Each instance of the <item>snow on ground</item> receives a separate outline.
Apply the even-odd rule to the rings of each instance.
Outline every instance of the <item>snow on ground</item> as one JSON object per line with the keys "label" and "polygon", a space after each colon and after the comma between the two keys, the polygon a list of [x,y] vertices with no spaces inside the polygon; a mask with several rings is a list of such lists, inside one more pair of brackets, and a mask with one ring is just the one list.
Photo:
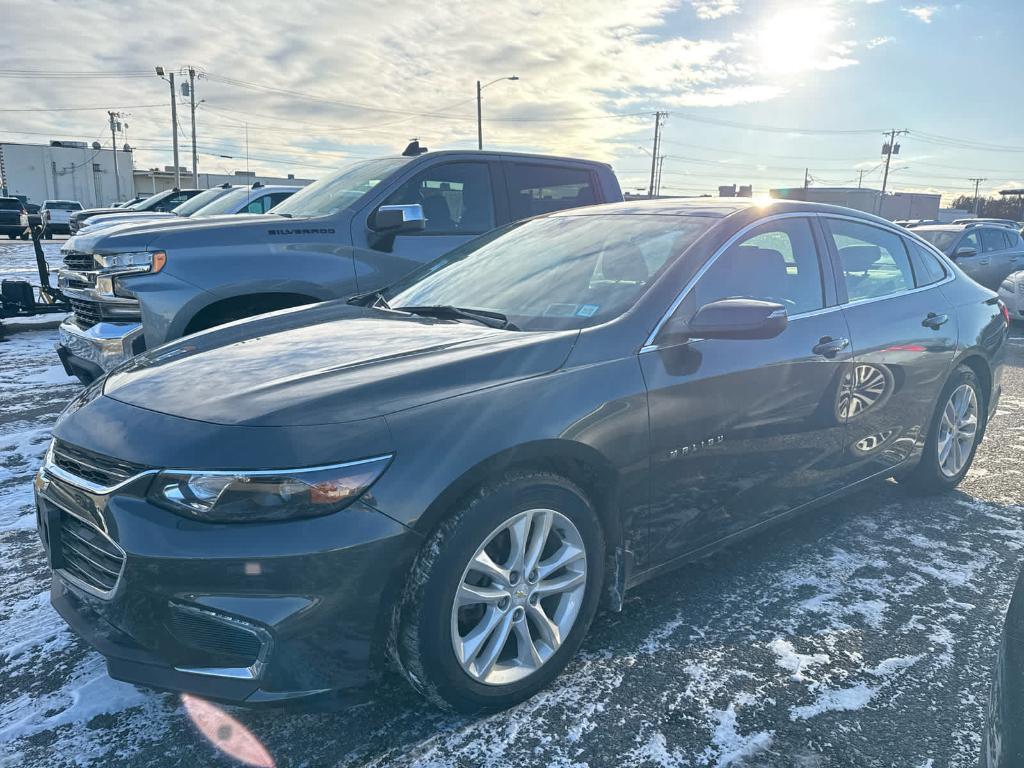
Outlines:
{"label": "snow on ground", "polygon": [[[629,592],[623,612],[599,614],[579,656],[550,688],[509,712],[475,719],[438,712],[390,677],[370,703],[341,713],[229,710],[233,729],[242,729],[281,766],[632,766],[636,768],[698,766],[974,766],[994,646],[1024,548],[1020,463],[1024,442],[1024,344],[1014,344],[1003,403],[971,475],[957,494],[924,500],[909,498],[890,482],[810,513],[792,524]],[[145,691],[107,679],[100,657],[77,640],[48,606],[48,575],[34,528],[30,483],[57,412],[79,387],[59,374],[50,330],[21,332],[0,345],[0,766],[148,766],[237,765],[206,741],[217,706],[184,707],[176,696]],[[187,714],[202,712],[198,729]]]}

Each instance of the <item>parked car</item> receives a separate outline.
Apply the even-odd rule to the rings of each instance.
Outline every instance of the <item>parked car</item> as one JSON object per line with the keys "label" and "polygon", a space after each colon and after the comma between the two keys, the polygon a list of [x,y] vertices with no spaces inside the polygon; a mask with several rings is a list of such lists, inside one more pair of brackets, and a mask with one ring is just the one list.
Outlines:
{"label": "parked car", "polygon": [[75,314],[61,326],[58,351],[69,372],[87,382],[142,350],[215,325],[269,311],[378,289],[456,246],[507,222],[551,211],[623,199],[616,178],[607,164],[565,158],[495,152],[458,151],[383,158],[361,162],[313,183],[274,208],[270,215],[149,223],[84,233],[66,243],[59,285],[71,299]]}
{"label": "parked car", "polygon": [[83,207],[79,201],[63,200],[45,200],[40,210],[41,222],[43,229],[43,237],[49,239],[56,233],[70,234],[70,218],[75,211],[83,211]]}
{"label": "parked car", "polygon": [[5,234],[11,239],[15,239],[21,236],[27,227],[27,212],[21,199],[16,197],[0,197],[0,236]]}
{"label": "parked car", "polygon": [[115,208],[126,208],[130,206],[143,201],[149,197],[148,195],[140,195],[135,197],[128,200],[116,203],[111,207]]}
{"label": "parked car", "polygon": [[[461,710],[494,710],[520,702],[553,681],[577,650],[602,597],[620,611],[627,588],[873,479],[894,477],[916,493],[949,491],[964,477],[1000,396],[1007,332],[1006,307],[937,251],[883,219],[848,209],[789,200],[760,204],[734,199],[645,201],[558,212],[507,226],[464,245],[381,291],[233,323],[144,352],[83,392],[60,417],[36,483],[40,531],[54,571],[50,599],[73,629],[104,654],[113,678],[245,704],[279,703],[332,691],[344,702],[366,697],[389,657],[430,701]],[[367,217],[386,193],[357,208]]]}
{"label": "parked car", "polygon": [[987,218],[979,217],[977,218],[968,218],[956,219],[951,223],[959,225],[969,225],[988,224],[1009,227],[1013,229],[1020,230],[1022,226],[1021,222],[1012,219],[994,218]]}
{"label": "parked car", "polygon": [[88,220],[79,233],[93,233],[99,229],[118,225],[181,218],[200,218],[218,215],[251,214],[263,214],[298,191],[302,187],[282,185],[264,185],[258,182],[250,186],[234,186],[227,184],[207,190],[166,213],[150,212],[134,212],[103,214]]}
{"label": "parked car", "polygon": [[991,682],[982,745],[980,764],[981,768],[1020,768],[1024,763],[1024,570],[1017,579],[1005,620]]}
{"label": "parked car", "polygon": [[934,245],[956,261],[958,266],[972,278],[986,287],[996,291],[1004,279],[1011,273],[1024,268],[1024,243],[1019,232],[1006,227],[988,224],[954,225],[921,226],[912,228],[913,233]]}
{"label": "parked car", "polygon": [[1018,322],[1024,322],[1024,270],[1010,274],[1001,284],[998,292],[1001,299],[1007,307],[1012,319]]}
{"label": "parked car", "polygon": [[95,216],[107,213],[115,213],[129,211],[150,211],[163,212],[171,210],[187,200],[205,191],[200,189],[172,189],[157,193],[141,201],[122,208],[109,207],[85,209],[72,214],[69,224],[71,234],[77,233],[87,220]]}

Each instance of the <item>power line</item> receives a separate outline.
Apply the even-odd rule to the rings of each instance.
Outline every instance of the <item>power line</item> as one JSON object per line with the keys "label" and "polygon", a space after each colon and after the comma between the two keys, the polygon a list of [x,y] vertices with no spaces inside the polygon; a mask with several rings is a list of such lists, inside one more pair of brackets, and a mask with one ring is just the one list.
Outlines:
{"label": "power line", "polygon": [[[108,106],[94,106],[90,107],[74,107],[40,108],[0,108],[0,112],[7,113],[19,113],[26,112],[30,113],[43,112],[95,111],[107,111],[111,108]],[[158,108],[165,108],[168,104],[142,104],[140,105],[121,105],[118,109],[135,109]]]}

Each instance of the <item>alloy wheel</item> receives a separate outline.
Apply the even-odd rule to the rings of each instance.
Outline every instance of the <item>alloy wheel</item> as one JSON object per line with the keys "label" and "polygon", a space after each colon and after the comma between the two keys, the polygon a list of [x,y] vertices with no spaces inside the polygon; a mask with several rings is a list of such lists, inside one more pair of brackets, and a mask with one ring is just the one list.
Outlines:
{"label": "alloy wheel", "polygon": [[530,509],[512,516],[492,531],[478,548],[463,571],[451,609],[451,639],[456,658],[463,670],[476,681],[488,685],[505,685],[522,680],[534,673],[552,657],[571,631],[583,601],[587,577],[586,550],[578,528],[565,516],[551,509]]}
{"label": "alloy wheel", "polygon": [[937,447],[939,465],[943,474],[948,477],[953,477],[960,473],[969,459],[978,435],[978,417],[979,413],[977,396],[973,387],[965,383],[956,388],[950,396],[943,410],[939,427]]}

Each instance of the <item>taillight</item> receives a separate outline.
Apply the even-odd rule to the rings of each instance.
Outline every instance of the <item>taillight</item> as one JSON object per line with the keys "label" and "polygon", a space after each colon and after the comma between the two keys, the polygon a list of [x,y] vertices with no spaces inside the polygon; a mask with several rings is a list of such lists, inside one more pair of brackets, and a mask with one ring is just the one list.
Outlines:
{"label": "taillight", "polygon": [[999,300],[998,303],[1001,313],[1008,327],[1011,323],[1011,316],[1008,308],[1006,304],[1001,300]]}

